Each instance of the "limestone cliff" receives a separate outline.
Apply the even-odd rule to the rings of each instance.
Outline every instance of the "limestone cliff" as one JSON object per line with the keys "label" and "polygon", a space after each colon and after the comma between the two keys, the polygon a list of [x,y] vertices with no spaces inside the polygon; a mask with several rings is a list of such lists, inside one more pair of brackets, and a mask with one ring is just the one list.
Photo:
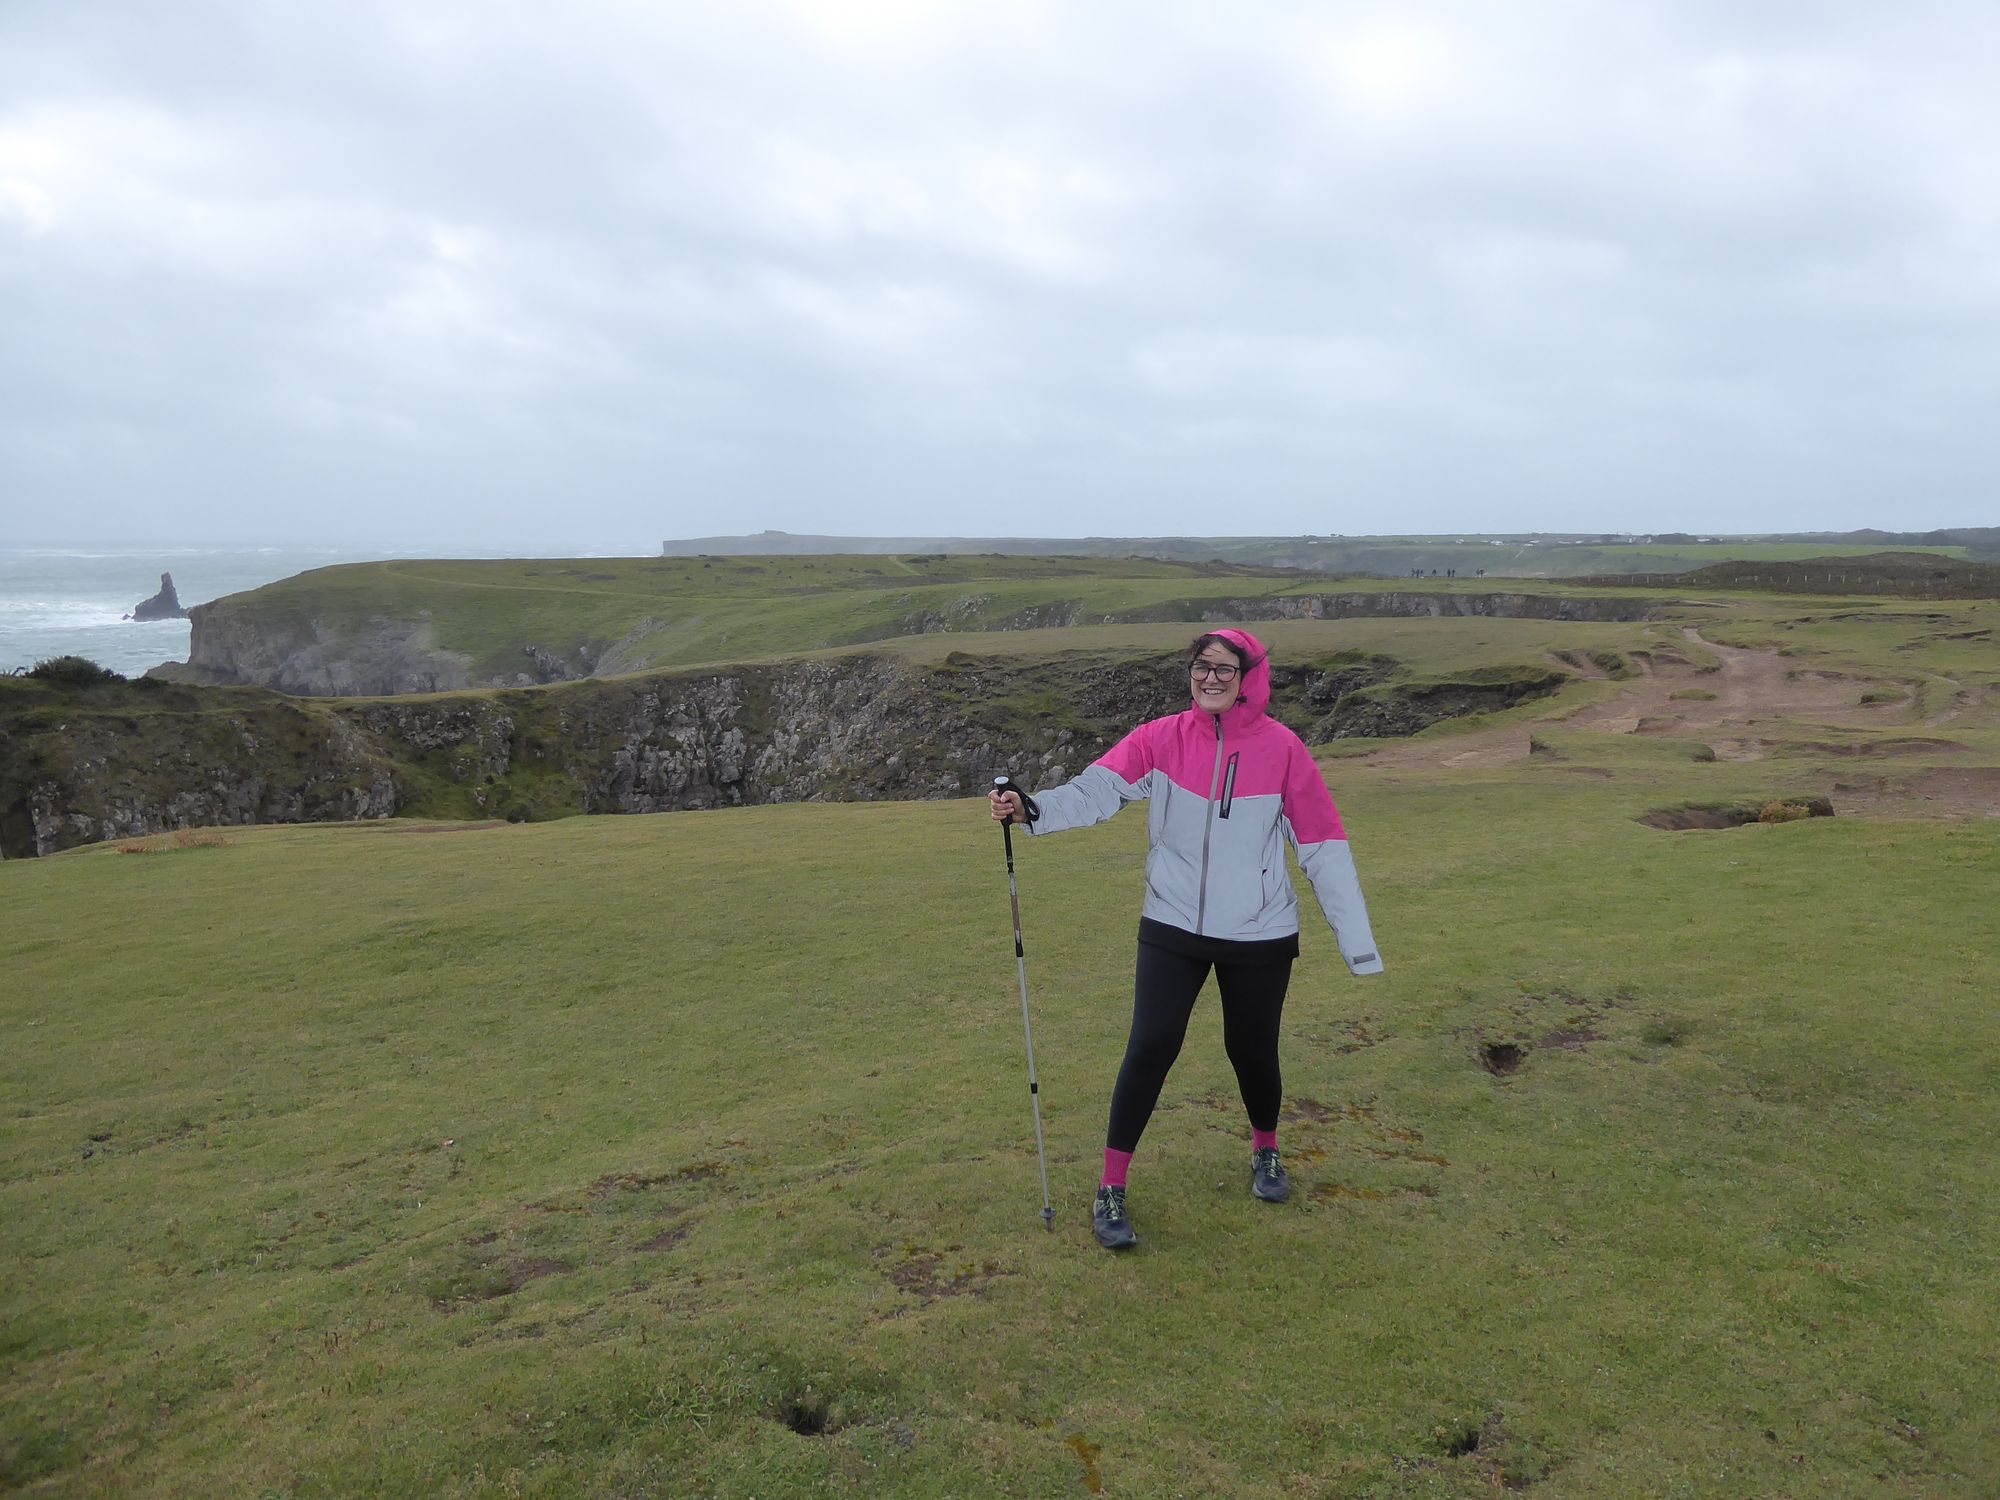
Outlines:
{"label": "limestone cliff", "polygon": [[362,696],[459,690],[472,686],[467,657],[437,649],[429,621],[382,619],[359,630],[336,630],[303,615],[257,607],[253,595],[239,595],[196,606],[188,613],[192,624],[189,661],[184,672],[160,672],[164,677],[216,684],[237,683],[305,696]]}
{"label": "limestone cliff", "polygon": [[[636,813],[774,802],[972,796],[1002,770],[1035,787],[1073,776],[1135,722],[1186,705],[1180,672],[1152,656],[1022,660],[955,653],[937,664],[861,652],[842,657],[639,676],[473,695],[313,701],[242,688],[206,688],[149,681],[67,689],[19,680],[0,683],[0,846],[8,858],[180,827],[417,815],[531,820],[577,813]],[[1314,742],[1358,734],[1405,734],[1452,715],[1496,708],[1558,687],[1566,675],[1539,668],[1488,670],[1448,684],[1403,681],[1394,661],[1351,654],[1287,664],[1274,673],[1273,712]]]}
{"label": "limestone cliff", "polygon": [[142,681],[47,692],[26,691],[12,683],[0,701],[0,855],[11,858],[184,827],[340,820],[391,816],[402,805],[393,765],[343,718],[306,711],[289,700],[250,690],[203,690]]}

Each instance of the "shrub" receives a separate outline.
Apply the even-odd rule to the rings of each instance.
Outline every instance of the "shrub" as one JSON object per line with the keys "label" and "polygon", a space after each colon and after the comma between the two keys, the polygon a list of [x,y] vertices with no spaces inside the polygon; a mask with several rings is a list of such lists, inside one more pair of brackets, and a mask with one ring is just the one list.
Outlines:
{"label": "shrub", "polygon": [[84,657],[71,655],[47,659],[37,663],[26,675],[32,678],[64,686],[87,687],[124,682],[124,677]]}
{"label": "shrub", "polygon": [[1806,805],[1775,800],[1765,803],[1758,815],[1758,822],[1768,824],[1784,823],[1805,819],[1811,815],[1811,811]]}
{"label": "shrub", "polygon": [[162,836],[149,839],[123,842],[115,846],[120,854],[148,854],[177,851],[195,848],[226,847],[230,841],[218,831],[207,829],[200,830],[182,827]]}

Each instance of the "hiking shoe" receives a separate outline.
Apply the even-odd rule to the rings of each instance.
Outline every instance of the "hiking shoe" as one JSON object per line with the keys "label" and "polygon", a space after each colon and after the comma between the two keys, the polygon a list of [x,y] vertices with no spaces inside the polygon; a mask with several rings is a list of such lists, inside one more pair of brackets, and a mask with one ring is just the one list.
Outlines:
{"label": "hiking shoe", "polygon": [[1126,1210],[1126,1189],[1122,1186],[1103,1186],[1097,1193],[1093,1209],[1093,1227],[1098,1242],[1105,1248],[1115,1250],[1132,1248],[1136,1243],[1136,1236]]}
{"label": "hiking shoe", "polygon": [[1281,1162],[1278,1148],[1271,1147],[1254,1151],[1251,1159],[1252,1171],[1251,1189],[1254,1196],[1263,1201],[1277,1203],[1286,1201],[1291,1193],[1288,1175]]}

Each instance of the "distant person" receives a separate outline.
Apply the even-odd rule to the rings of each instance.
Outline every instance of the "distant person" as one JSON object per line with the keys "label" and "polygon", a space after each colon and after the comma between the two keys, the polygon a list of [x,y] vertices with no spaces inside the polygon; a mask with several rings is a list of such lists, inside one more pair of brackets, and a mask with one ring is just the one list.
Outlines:
{"label": "distant person", "polygon": [[1293,961],[1299,953],[1299,908],[1285,862],[1285,844],[1292,844],[1353,975],[1382,973],[1359,881],[1335,804],[1312,756],[1295,733],[1266,714],[1271,682],[1264,646],[1249,632],[1231,629],[1201,635],[1187,649],[1191,707],[1138,726],[1073,781],[1038,794],[1032,822],[1017,791],[988,793],[992,816],[1042,835],[1104,822],[1133,800],[1150,799],[1147,889],[1139,926],[1134,1009],[1128,1045],[1112,1094],[1103,1172],[1092,1215],[1096,1239],[1108,1249],[1125,1249],[1137,1243],[1126,1205],[1128,1167],[1181,1046],[1197,997],[1213,968],[1221,999],[1225,1044],[1251,1125],[1250,1189],[1261,1201],[1284,1202],[1291,1191],[1275,1134],[1281,1105],[1279,1026]]}

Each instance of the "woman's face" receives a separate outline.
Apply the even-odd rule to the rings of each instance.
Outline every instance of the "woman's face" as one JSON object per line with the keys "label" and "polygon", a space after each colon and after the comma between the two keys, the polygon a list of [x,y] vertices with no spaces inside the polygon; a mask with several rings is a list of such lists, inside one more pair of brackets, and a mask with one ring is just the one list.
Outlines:
{"label": "woman's face", "polygon": [[[1190,690],[1197,706],[1213,714],[1221,714],[1233,705],[1240,694],[1242,682],[1240,663],[1234,651],[1222,643],[1212,642],[1204,647],[1190,667]],[[1227,671],[1227,680],[1204,671],[1207,666],[1221,667]]]}

